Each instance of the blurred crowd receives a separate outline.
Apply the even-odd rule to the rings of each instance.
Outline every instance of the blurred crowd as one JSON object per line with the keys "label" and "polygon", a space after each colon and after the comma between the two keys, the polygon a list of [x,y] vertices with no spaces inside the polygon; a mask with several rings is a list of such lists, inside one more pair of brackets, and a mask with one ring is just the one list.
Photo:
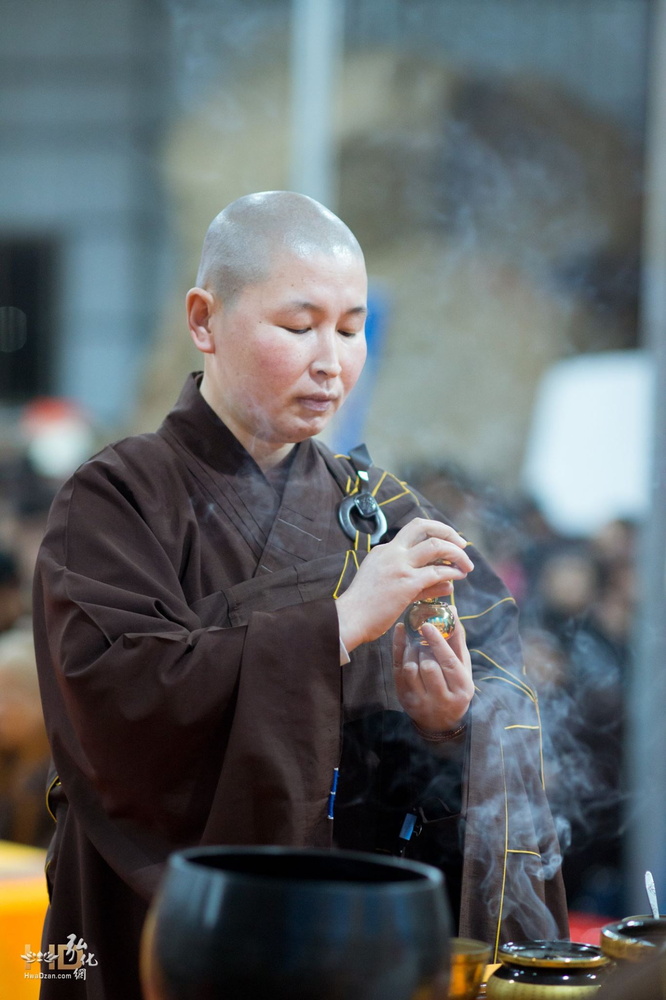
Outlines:
{"label": "blurred crowd", "polygon": [[50,839],[52,823],[45,806],[46,775],[49,755],[40,704],[30,618],[30,585],[36,550],[43,530],[48,504],[44,484],[35,482],[36,477],[18,468],[21,463],[5,461],[0,468],[0,839],[46,847]]}
{"label": "blurred crowd", "polygon": [[[622,786],[625,688],[630,667],[631,632],[636,600],[635,575],[636,524],[621,520],[608,524],[591,538],[560,537],[528,499],[510,499],[488,484],[475,482],[461,469],[444,466],[404,470],[407,479],[443,511],[457,528],[484,551],[520,606],[527,674],[539,693],[547,786],[565,855],[565,878],[570,908],[610,916],[623,915],[621,842],[624,793]],[[52,460],[58,449],[51,447],[45,462],[22,436],[0,451],[0,838],[46,847],[53,826],[44,800],[48,747],[41,713],[30,622],[32,571],[52,498],[82,447],[93,450],[92,441],[82,439],[60,464]]]}
{"label": "blurred crowd", "polygon": [[66,477],[93,449],[94,436],[86,418],[71,405],[59,400],[38,400],[23,409],[19,415],[2,421],[0,438],[0,839],[43,847],[48,846],[53,830],[53,821],[46,808],[45,796],[49,749],[42,715],[32,635],[31,594],[34,565],[46,524],[49,508],[57,490]]}

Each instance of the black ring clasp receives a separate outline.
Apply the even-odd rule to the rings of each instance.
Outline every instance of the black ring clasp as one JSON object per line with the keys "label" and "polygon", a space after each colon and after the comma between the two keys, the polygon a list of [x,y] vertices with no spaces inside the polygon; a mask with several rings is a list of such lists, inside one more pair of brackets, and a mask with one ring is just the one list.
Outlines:
{"label": "black ring clasp", "polygon": [[363,529],[355,525],[351,516],[355,513],[363,520],[373,522],[374,526],[370,535],[370,546],[378,543],[387,530],[387,521],[374,496],[368,492],[363,491],[353,495],[345,497],[341,502],[338,509],[338,520],[344,532],[351,540],[355,540],[357,533]]}

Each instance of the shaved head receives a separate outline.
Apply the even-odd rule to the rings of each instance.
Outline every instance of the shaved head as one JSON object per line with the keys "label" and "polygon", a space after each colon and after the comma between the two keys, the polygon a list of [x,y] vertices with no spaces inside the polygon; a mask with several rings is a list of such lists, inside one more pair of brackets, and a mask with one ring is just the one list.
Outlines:
{"label": "shaved head", "polygon": [[302,194],[283,191],[272,191],[244,196],[228,205],[212,222],[205,237],[197,278],[198,287],[206,289],[228,304],[249,284],[262,282],[268,277],[274,260],[285,253],[302,258],[321,253],[363,260],[361,248],[352,232],[340,219],[318,202]]}

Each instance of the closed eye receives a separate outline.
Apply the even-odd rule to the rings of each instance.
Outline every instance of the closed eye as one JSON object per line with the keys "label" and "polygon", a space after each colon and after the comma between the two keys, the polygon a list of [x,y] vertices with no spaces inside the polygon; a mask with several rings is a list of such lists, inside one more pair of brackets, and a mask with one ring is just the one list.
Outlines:
{"label": "closed eye", "polygon": [[312,328],[291,328],[286,326],[282,328],[289,332],[295,334],[304,334],[308,332]]}

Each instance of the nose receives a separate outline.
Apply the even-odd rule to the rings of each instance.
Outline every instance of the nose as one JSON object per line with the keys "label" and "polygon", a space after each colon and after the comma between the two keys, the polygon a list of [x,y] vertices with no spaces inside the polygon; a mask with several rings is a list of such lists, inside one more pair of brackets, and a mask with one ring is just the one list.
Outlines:
{"label": "nose", "polygon": [[314,374],[330,378],[336,377],[341,374],[342,368],[340,361],[338,335],[335,330],[321,332],[316,341],[316,352],[310,367]]}

